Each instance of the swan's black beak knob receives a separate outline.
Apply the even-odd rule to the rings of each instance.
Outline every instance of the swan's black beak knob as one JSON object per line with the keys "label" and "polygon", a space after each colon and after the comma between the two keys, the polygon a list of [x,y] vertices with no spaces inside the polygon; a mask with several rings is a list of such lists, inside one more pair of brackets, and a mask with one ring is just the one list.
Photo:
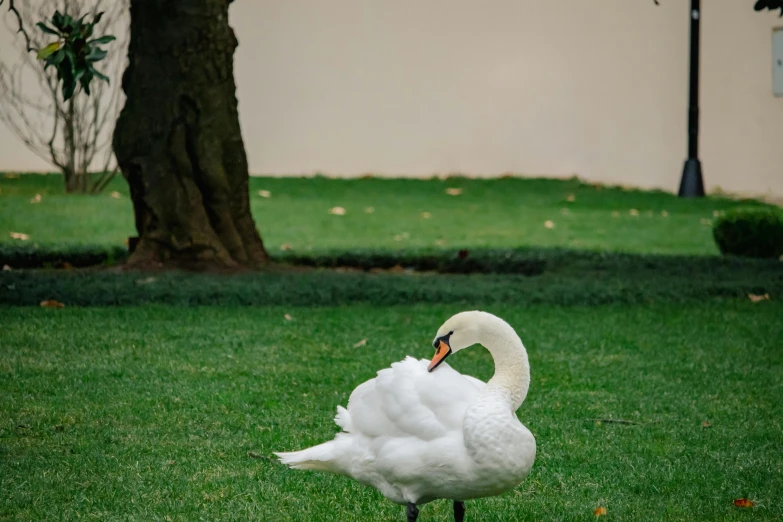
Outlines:
{"label": "swan's black beak knob", "polygon": [[447,358],[452,352],[449,342],[450,333],[448,334],[437,338],[433,343],[433,345],[436,351],[428,367],[428,372],[431,372]]}

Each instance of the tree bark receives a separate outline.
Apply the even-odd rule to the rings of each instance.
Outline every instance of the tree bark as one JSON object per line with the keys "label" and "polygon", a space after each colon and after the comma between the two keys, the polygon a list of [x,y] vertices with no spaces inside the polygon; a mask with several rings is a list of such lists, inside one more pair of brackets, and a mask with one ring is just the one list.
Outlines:
{"label": "tree bark", "polygon": [[82,185],[84,177],[84,172],[77,171],[76,163],[75,128],[75,119],[74,115],[75,111],[74,100],[71,98],[67,103],[67,111],[65,112],[64,123],[65,161],[64,170],[66,189],[66,193],[74,193],[83,192]]}
{"label": "tree bark", "polygon": [[233,73],[233,57],[237,41],[228,21],[229,0],[131,0],[129,65],[123,76],[122,86],[127,98],[114,132],[113,147],[122,173],[129,184],[138,236],[128,263],[132,266],[157,266],[203,268],[261,267],[269,261],[250,211],[248,165],[238,118],[236,88]]}
{"label": "tree bark", "polygon": [[63,170],[65,181],[66,193],[81,193],[85,192],[86,176],[84,173],[78,172],[72,169],[67,165]]}

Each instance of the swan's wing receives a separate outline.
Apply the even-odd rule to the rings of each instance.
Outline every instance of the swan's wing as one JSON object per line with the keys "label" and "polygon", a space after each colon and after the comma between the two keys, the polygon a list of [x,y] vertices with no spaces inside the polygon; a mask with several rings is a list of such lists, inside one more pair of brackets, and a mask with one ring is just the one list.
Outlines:
{"label": "swan's wing", "polygon": [[444,362],[432,373],[427,372],[428,360],[408,357],[403,361],[392,364],[390,368],[381,370],[376,378],[363,383],[355,389],[349,400],[347,411],[348,422],[344,422],[346,415],[342,411],[337,415],[343,417],[342,427],[350,426],[349,431],[372,437],[392,436],[396,437],[413,436],[423,440],[431,440],[461,428],[465,410],[472,399],[478,394],[485,384],[479,380],[459,373]]}

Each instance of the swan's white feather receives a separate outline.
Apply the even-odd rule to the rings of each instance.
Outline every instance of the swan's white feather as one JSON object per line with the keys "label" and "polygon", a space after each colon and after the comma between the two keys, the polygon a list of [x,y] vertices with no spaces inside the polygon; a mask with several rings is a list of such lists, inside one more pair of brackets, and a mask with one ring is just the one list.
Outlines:
{"label": "swan's white feather", "polygon": [[426,479],[427,470],[431,470],[432,482],[438,482],[437,489],[449,488],[447,480],[444,484],[443,476],[459,476],[460,461],[466,459],[462,436],[462,425],[467,407],[479,394],[485,383],[473,377],[460,374],[444,362],[432,373],[427,372],[428,360],[408,357],[377,373],[377,377],[361,384],[351,393],[347,408],[339,407],[334,422],[344,430],[331,441],[296,452],[276,453],[283,463],[293,468],[331,472],[349,476],[366,485],[376,487],[388,498],[401,504],[413,501],[421,503],[436,493]]}
{"label": "swan's white feather", "polygon": [[427,372],[428,360],[407,357],[402,361],[393,363],[390,368],[379,371],[376,377],[358,386],[350,396],[347,409],[350,424],[354,428],[346,431],[370,437],[411,436],[423,440],[429,440],[446,435],[450,430],[461,429],[464,413],[471,400],[478,394],[485,384],[477,379],[460,374],[444,362],[434,373]]}

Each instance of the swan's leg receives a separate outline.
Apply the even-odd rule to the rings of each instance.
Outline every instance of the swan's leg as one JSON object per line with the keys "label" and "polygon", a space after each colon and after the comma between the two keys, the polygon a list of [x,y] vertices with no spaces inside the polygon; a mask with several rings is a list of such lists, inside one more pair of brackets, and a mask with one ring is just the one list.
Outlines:
{"label": "swan's leg", "polygon": [[411,503],[408,503],[407,508],[407,522],[416,522],[418,517],[419,511],[415,504]]}
{"label": "swan's leg", "polygon": [[464,502],[460,501],[454,501],[454,512],[455,522],[463,522],[465,513],[465,506]]}

